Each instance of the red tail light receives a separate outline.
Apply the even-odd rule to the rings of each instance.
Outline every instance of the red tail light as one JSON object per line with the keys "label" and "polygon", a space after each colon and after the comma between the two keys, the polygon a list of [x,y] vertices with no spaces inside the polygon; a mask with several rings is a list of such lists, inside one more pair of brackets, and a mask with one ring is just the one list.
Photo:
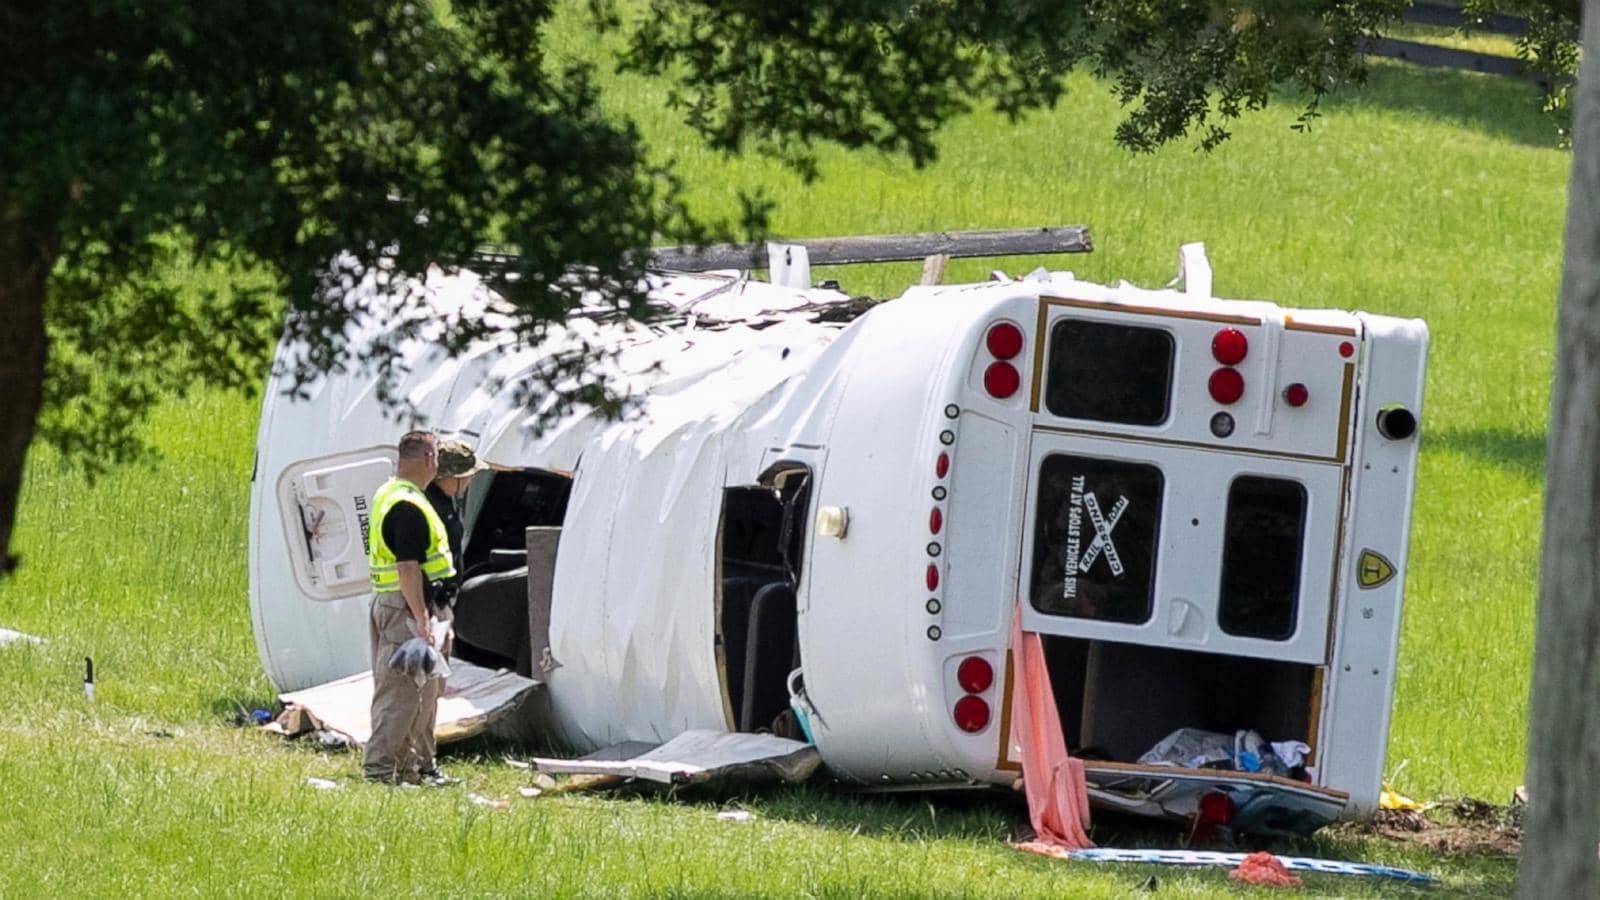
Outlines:
{"label": "red tail light", "polygon": [[935,564],[930,563],[927,567],[925,580],[928,591],[936,590],[939,583],[939,571]]}
{"label": "red tail light", "polygon": [[1244,380],[1237,370],[1230,368],[1219,368],[1210,375],[1208,386],[1210,395],[1217,402],[1224,405],[1232,404],[1240,399],[1244,390]]}
{"label": "red tail light", "polygon": [[1020,375],[1014,367],[1006,362],[994,362],[984,372],[984,385],[987,392],[992,396],[998,399],[1005,399],[1015,394],[1020,385]]}
{"label": "red tail light", "polygon": [[1220,363],[1226,366],[1236,365],[1246,357],[1248,350],[1248,342],[1246,336],[1239,330],[1229,328],[1217,332],[1213,339],[1212,350],[1214,358]]}
{"label": "red tail light", "polygon": [[1309,400],[1309,393],[1307,387],[1302,383],[1291,383],[1284,389],[1283,396],[1286,403],[1292,407],[1301,407]]}
{"label": "red tail light", "polygon": [[1228,826],[1231,822],[1235,811],[1233,802],[1226,794],[1219,792],[1210,792],[1201,797],[1198,804],[1197,822],[1198,826]]}
{"label": "red tail light", "polygon": [[940,531],[942,527],[942,513],[940,509],[936,507],[930,512],[929,525],[930,533],[937,535]]}
{"label": "red tail light", "polygon": [[998,323],[989,330],[986,337],[986,346],[990,354],[1000,360],[1010,360],[1022,351],[1024,338],[1019,328],[1009,323]]}
{"label": "red tail light", "polygon": [[948,455],[944,453],[940,453],[936,461],[936,477],[943,479],[948,472],[949,466],[949,460]]}
{"label": "red tail light", "polygon": [[988,726],[991,716],[989,705],[981,697],[966,695],[956,702],[953,712],[954,721],[958,728],[967,733],[977,733]]}
{"label": "red tail light", "polygon": [[972,695],[985,691],[993,684],[994,678],[993,668],[987,660],[978,656],[973,656],[965,659],[959,665],[956,673],[958,682],[963,689]]}

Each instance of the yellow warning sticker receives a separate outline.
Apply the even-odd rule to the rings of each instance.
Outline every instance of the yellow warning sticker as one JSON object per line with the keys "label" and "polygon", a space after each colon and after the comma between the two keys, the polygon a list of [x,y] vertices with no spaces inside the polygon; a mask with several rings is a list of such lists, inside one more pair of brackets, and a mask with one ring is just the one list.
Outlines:
{"label": "yellow warning sticker", "polygon": [[1382,555],[1370,549],[1363,548],[1358,560],[1358,582],[1361,589],[1370,589],[1378,587],[1386,583],[1394,577],[1396,570],[1392,563]]}

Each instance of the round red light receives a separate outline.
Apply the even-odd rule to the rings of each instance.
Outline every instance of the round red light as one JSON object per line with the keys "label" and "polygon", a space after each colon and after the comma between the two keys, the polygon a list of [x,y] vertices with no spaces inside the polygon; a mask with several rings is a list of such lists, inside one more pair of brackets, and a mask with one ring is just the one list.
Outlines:
{"label": "round red light", "polygon": [[1284,389],[1283,396],[1286,403],[1293,407],[1301,407],[1309,400],[1309,391],[1303,383],[1292,383]]}
{"label": "round red light", "polygon": [[1345,341],[1340,344],[1339,349],[1340,356],[1344,358],[1348,358],[1352,356],[1355,350],[1354,346],[1351,342]]}
{"label": "round red light", "polygon": [[1210,375],[1208,386],[1210,395],[1217,402],[1224,405],[1232,404],[1240,399],[1244,390],[1244,382],[1242,376],[1235,370],[1231,368],[1219,368]]}
{"label": "round red light", "polygon": [[963,689],[969,693],[974,694],[980,693],[986,690],[993,684],[994,678],[993,668],[987,660],[978,656],[974,656],[964,659],[959,665],[956,673],[958,682]]}
{"label": "round red light", "polygon": [[939,583],[939,573],[936,565],[931,563],[927,566],[925,580],[928,591],[936,590]]}
{"label": "round red light", "polygon": [[1020,385],[1020,376],[1016,369],[1007,362],[994,362],[984,372],[984,385],[987,392],[992,396],[998,399],[1010,398],[1016,392]]}
{"label": "round red light", "polygon": [[949,471],[949,460],[948,455],[944,453],[940,453],[936,461],[936,477],[943,479]]}
{"label": "round red light", "polygon": [[942,527],[942,513],[939,508],[935,508],[930,512],[929,523],[930,532],[935,535],[939,533]]}
{"label": "round red light", "polygon": [[1213,356],[1220,363],[1227,366],[1236,365],[1246,357],[1248,350],[1248,342],[1246,336],[1239,330],[1230,328],[1219,331],[1213,338],[1212,347]]}
{"label": "round red light", "polygon": [[987,333],[986,342],[987,349],[991,355],[1000,360],[1010,360],[1021,352],[1023,345],[1023,334],[1017,326],[1007,323],[1001,323],[992,327]]}
{"label": "round red light", "polygon": [[961,698],[954,706],[953,717],[958,728],[967,733],[976,733],[985,729],[990,720],[990,708],[986,701],[977,696],[969,695]]}
{"label": "round red light", "polygon": [[1235,812],[1234,805],[1230,797],[1220,792],[1209,792],[1200,798],[1197,812],[1198,824],[1205,826],[1217,825],[1226,826],[1232,821]]}

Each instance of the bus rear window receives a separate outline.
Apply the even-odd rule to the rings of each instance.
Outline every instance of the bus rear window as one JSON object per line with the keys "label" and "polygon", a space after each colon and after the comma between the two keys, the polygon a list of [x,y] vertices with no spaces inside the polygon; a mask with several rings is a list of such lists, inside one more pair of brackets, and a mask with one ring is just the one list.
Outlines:
{"label": "bus rear window", "polygon": [[1050,336],[1045,404],[1050,413],[1063,417],[1131,425],[1156,426],[1167,420],[1176,343],[1170,333],[1159,329],[1069,318],[1056,322]]}
{"label": "bus rear window", "polygon": [[1030,596],[1034,608],[1043,613],[1131,624],[1145,623],[1151,617],[1158,533],[1163,490],[1163,473],[1153,465],[1052,453],[1041,462]]}
{"label": "bus rear window", "polygon": [[1227,634],[1284,641],[1295,632],[1307,502],[1306,490],[1299,482],[1255,476],[1243,476],[1233,480],[1228,497],[1218,609],[1219,626]]}

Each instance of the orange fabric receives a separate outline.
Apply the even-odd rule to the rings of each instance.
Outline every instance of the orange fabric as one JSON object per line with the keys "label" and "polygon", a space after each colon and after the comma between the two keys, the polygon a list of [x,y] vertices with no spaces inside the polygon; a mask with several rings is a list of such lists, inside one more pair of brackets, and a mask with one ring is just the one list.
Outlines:
{"label": "orange fabric", "polygon": [[1281,861],[1272,854],[1263,851],[1252,853],[1245,857],[1237,868],[1229,872],[1229,879],[1257,886],[1287,888],[1301,888],[1303,883],[1301,879],[1291,874]]}
{"label": "orange fabric", "polygon": [[1012,705],[1012,741],[1020,748],[1024,789],[1036,840],[1013,845],[1018,850],[1063,858],[1069,850],[1094,847],[1087,834],[1090,815],[1083,762],[1068,756],[1039,635],[1021,632],[1020,611],[1014,615],[1012,633],[1013,672]]}

